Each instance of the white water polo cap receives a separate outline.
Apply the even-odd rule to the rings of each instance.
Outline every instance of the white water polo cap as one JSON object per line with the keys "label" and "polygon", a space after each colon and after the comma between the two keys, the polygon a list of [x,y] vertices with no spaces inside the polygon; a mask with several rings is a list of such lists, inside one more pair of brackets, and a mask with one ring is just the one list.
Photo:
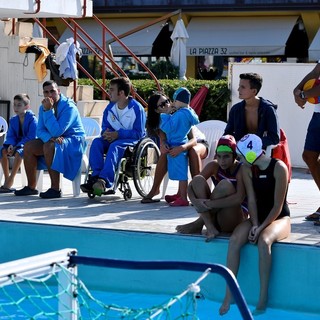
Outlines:
{"label": "white water polo cap", "polygon": [[261,138],[254,134],[247,134],[238,141],[237,146],[237,154],[238,154],[244,157],[249,164],[252,164],[262,155],[263,151],[262,146],[262,142]]}

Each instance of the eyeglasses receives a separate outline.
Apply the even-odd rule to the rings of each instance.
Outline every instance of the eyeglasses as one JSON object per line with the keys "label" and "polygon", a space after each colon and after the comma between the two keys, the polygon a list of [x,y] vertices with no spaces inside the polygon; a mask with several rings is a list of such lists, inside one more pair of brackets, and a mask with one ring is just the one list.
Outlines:
{"label": "eyeglasses", "polygon": [[166,100],[162,102],[158,105],[157,104],[157,108],[162,108],[162,109],[167,105],[165,104],[170,104],[170,100],[168,99],[166,99]]}

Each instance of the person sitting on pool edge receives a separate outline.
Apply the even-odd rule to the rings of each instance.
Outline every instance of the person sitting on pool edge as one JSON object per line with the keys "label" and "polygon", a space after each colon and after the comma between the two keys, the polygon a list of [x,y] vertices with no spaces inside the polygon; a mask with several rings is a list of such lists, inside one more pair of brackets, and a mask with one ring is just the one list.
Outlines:
{"label": "person sitting on pool edge", "polygon": [[[259,256],[260,293],[255,312],[256,314],[263,313],[267,307],[269,282],[272,260],[271,249],[274,242],[282,240],[289,236],[291,230],[290,217],[290,211],[286,199],[288,187],[288,169],[283,161],[266,156],[262,148],[262,142],[261,138],[254,134],[247,134],[237,144],[237,152],[243,164],[243,179],[245,187],[250,215],[250,219],[243,222],[236,227],[230,238],[227,259],[227,267],[237,276],[240,263],[240,252],[242,247],[248,242],[252,244],[257,244]],[[227,286],[225,297],[219,311],[220,315],[226,314],[229,310],[231,302],[231,292]]]}
{"label": "person sitting on pool edge", "polygon": [[[205,224],[207,231],[207,241],[211,240],[221,233],[231,233],[239,223],[248,218],[248,210],[244,201],[245,197],[245,191],[242,176],[242,164],[237,160],[236,149],[236,142],[233,136],[229,135],[225,135],[220,138],[217,144],[216,153],[216,158],[207,164],[201,172],[193,178],[188,187],[188,195],[190,200],[200,216],[197,220],[185,225],[177,225],[176,230],[180,233],[184,234],[201,233]],[[214,187],[212,193],[207,181],[210,177],[213,181]]]}

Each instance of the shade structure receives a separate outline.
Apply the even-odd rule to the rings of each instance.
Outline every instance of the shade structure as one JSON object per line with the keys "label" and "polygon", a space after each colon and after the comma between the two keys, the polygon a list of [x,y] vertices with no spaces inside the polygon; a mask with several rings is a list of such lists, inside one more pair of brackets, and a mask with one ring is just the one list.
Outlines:
{"label": "shade structure", "polygon": [[[153,43],[164,25],[160,22],[159,22],[146,28],[136,32],[121,39],[125,45],[127,45],[131,51],[138,56],[150,56],[151,54]],[[117,35],[120,35],[152,21],[154,19],[142,18],[128,18],[118,19],[100,19],[111,31]],[[90,36],[96,43],[102,47],[102,27],[97,24],[93,19],[81,19],[76,21]],[[130,54],[116,41],[111,44],[112,51],[114,56],[130,56]],[[75,37],[70,29],[66,29],[60,37],[59,42],[64,42],[68,38]],[[88,55],[92,54],[91,50],[87,48],[83,42],[79,40],[81,48],[83,49],[83,55]],[[84,36],[84,38],[97,52],[101,51],[97,48]],[[111,40],[112,36],[106,33],[106,41]],[[79,34],[83,36],[80,30]]]}
{"label": "shade structure", "polygon": [[279,16],[275,17],[228,17],[230,18],[214,17],[192,18],[187,27],[189,38],[187,46],[187,56],[203,56],[207,55],[220,56],[265,56],[284,55],[285,51],[286,43],[293,28],[297,21],[298,16]]}
{"label": "shade structure", "polygon": [[179,67],[179,79],[184,80],[186,80],[186,75],[185,77],[187,65],[186,50],[187,41],[189,37],[183,21],[182,19],[179,19],[176,24],[172,34],[171,37],[173,44],[172,43],[170,58],[171,56],[171,61],[174,65]]}
{"label": "shade structure", "polygon": [[309,61],[319,61],[320,59],[320,29],[319,29],[311,44],[309,48]]}

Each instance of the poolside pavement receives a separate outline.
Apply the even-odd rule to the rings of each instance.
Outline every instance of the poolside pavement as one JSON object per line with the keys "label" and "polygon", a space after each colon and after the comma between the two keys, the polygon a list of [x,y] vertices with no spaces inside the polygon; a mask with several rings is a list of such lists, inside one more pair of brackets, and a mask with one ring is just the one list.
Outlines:
{"label": "poolside pavement", "polygon": [[[157,203],[147,204],[140,204],[141,198],[132,184],[133,198],[125,202],[120,191],[113,195],[98,197],[90,199],[83,193],[77,198],[72,196],[72,185],[70,181],[63,179],[64,193],[61,199],[42,199],[37,196],[28,196],[18,197],[11,193],[0,194],[1,221],[9,221],[56,225],[63,226],[74,226],[86,228],[94,228],[151,232],[172,234],[176,232],[175,227],[180,224],[191,222],[198,216],[193,207],[171,207],[163,200]],[[289,187],[287,200],[291,211],[292,225],[292,231],[290,237],[282,241],[288,243],[320,246],[320,227],[314,226],[312,222],[304,221],[305,216],[315,211],[320,205],[319,191],[311,176],[306,169],[294,169],[292,180]],[[170,181],[166,194],[174,194],[177,189],[177,182]],[[49,175],[44,173],[44,189],[48,189],[50,181]],[[20,189],[20,177],[16,176],[15,188]]]}

